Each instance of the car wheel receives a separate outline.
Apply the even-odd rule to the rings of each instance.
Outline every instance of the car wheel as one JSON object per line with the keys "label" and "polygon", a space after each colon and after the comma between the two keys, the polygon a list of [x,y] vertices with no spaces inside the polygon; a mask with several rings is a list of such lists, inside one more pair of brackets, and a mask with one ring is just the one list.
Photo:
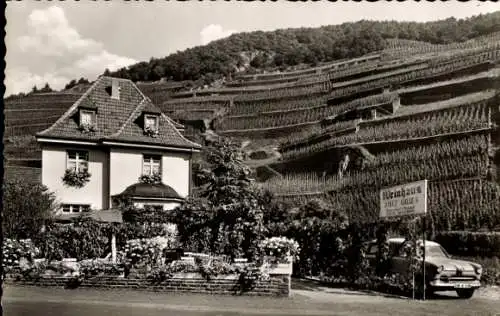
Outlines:
{"label": "car wheel", "polygon": [[462,289],[460,290],[456,290],[457,293],[460,298],[468,299],[472,297],[474,293],[475,290],[473,289]]}

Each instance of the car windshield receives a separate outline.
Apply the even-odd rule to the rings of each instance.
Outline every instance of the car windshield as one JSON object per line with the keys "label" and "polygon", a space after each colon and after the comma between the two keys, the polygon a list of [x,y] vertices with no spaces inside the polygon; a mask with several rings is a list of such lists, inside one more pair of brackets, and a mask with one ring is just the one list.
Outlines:
{"label": "car windshield", "polygon": [[449,255],[447,253],[441,246],[437,245],[426,245],[426,256],[439,257],[449,257]]}

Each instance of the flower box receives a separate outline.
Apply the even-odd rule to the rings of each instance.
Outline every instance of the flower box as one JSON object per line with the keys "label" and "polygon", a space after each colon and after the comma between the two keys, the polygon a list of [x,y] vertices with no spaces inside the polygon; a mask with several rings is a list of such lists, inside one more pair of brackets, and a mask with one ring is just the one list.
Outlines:
{"label": "flower box", "polygon": [[[175,273],[172,275],[172,279],[185,279],[194,280],[201,279],[205,280],[205,278],[201,273],[197,272],[178,272],[180,273]],[[212,280],[236,280],[240,277],[239,276],[238,274],[223,274],[214,276],[211,277]]]}

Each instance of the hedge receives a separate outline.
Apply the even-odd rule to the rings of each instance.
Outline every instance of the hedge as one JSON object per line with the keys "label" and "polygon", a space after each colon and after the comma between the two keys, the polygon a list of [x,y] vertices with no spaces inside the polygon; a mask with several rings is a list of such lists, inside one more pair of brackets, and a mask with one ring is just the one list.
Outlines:
{"label": "hedge", "polygon": [[436,235],[435,241],[441,244],[450,254],[454,255],[480,257],[500,257],[500,232],[480,232],[458,231],[450,231],[446,232],[441,232]]}

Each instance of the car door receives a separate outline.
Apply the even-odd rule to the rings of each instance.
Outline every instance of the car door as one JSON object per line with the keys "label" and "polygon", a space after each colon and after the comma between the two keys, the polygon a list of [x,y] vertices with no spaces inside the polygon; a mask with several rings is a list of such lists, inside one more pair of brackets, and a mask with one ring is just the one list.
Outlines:
{"label": "car door", "polygon": [[376,264],[376,259],[378,248],[378,247],[377,243],[373,242],[369,244],[368,244],[367,248],[366,257],[369,262],[369,263],[371,266],[375,266]]}
{"label": "car door", "polygon": [[405,250],[407,246],[410,246],[407,241],[399,245],[395,250],[393,254],[392,261],[392,267],[391,271],[395,273],[398,273],[403,275],[408,273],[409,266],[410,264],[408,256]]}

